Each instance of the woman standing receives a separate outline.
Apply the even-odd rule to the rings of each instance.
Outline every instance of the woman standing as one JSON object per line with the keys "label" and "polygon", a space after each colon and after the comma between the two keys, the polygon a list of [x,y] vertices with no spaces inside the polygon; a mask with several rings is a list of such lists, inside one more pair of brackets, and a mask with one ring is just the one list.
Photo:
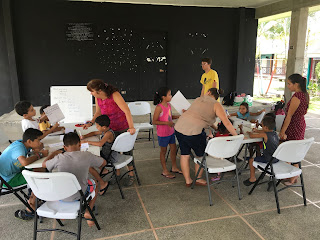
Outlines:
{"label": "woman standing", "polygon": [[[109,127],[114,131],[116,137],[121,134],[128,131],[132,136],[136,131],[133,122],[132,116],[128,106],[125,102],[118,89],[112,86],[105,83],[99,79],[94,79],[89,81],[87,85],[87,89],[91,92],[91,95],[95,97],[96,111],[91,121],[86,123],[83,128],[86,129],[94,124],[96,118],[101,115],[106,115],[110,118],[110,123]],[[125,184],[127,186],[131,186],[135,180],[133,170],[132,161],[128,166],[129,171],[127,180]]]}
{"label": "woman standing", "polygon": [[[299,74],[293,74],[288,77],[287,84],[288,88],[291,92],[295,92],[289,101],[287,105],[286,111],[286,116],[279,135],[281,139],[286,140],[303,140],[305,132],[306,125],[304,116],[307,112],[308,107],[309,103],[309,95],[306,88],[306,79]],[[284,184],[291,185],[297,182],[297,177],[294,177]]]}
{"label": "woman standing", "polygon": [[[181,115],[175,126],[176,136],[179,142],[181,152],[180,163],[187,187],[191,187],[192,181],[190,175],[189,156],[192,148],[199,159],[204,155],[206,146],[206,136],[204,129],[214,124],[217,115],[232,135],[237,135],[237,134],[233,126],[227,117],[225,111],[222,106],[217,100],[219,97],[219,91],[215,88],[211,88],[205,95],[196,99],[191,105],[188,110]],[[202,171],[200,171],[198,180],[196,178],[196,185],[206,186],[206,180],[201,179]],[[195,163],[195,172],[196,174],[200,166]]]}

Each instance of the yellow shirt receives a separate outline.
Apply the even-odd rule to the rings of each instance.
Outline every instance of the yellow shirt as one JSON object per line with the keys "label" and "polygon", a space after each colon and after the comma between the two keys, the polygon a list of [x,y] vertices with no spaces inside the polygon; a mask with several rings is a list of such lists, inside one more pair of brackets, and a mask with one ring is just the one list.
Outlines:
{"label": "yellow shirt", "polygon": [[40,123],[39,124],[40,131],[43,131],[48,129],[52,126],[51,125],[49,121],[45,121]]}
{"label": "yellow shirt", "polygon": [[219,80],[218,75],[216,71],[211,69],[208,73],[204,73],[201,78],[200,82],[204,87],[204,94],[211,88],[213,87],[213,83],[216,82],[216,88],[219,89]]}

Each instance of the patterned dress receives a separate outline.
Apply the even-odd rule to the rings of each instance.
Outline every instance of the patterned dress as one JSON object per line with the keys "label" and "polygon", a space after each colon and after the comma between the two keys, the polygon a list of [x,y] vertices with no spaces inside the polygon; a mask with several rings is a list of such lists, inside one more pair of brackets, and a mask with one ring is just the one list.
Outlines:
{"label": "patterned dress", "polygon": [[103,115],[107,115],[110,119],[110,125],[109,127],[114,131],[123,131],[129,128],[127,120],[125,114],[119,107],[116,103],[113,98],[113,95],[111,95],[110,98],[107,98],[104,100],[97,98],[98,104],[100,108],[102,116]]}
{"label": "patterned dress", "polygon": [[308,105],[305,93],[301,92],[296,92],[292,97],[288,103],[287,106],[286,111],[286,115],[287,115],[291,100],[294,96],[300,100],[300,103],[298,107],[293,115],[289,125],[285,133],[287,136],[287,140],[303,140],[304,138],[305,131],[306,125],[304,116],[307,112]]}

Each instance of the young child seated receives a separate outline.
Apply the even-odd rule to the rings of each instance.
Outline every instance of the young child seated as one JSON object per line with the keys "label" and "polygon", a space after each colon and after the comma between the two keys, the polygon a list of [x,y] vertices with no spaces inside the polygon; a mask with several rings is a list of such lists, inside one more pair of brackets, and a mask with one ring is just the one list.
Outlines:
{"label": "young child seated", "polygon": [[249,111],[249,107],[248,103],[244,102],[242,102],[239,107],[239,111],[235,113],[231,113],[230,116],[238,116],[236,117],[244,120],[248,120],[250,116],[257,116],[261,114],[263,112],[265,112],[265,109],[263,109],[260,111],[256,113],[250,112]]}
{"label": "young child seated", "polygon": [[[92,209],[96,200],[97,196],[98,189],[93,179],[88,179],[88,175],[89,171],[91,174],[97,181],[100,186],[101,191],[109,186],[108,182],[104,182],[101,178],[99,174],[94,168],[100,168],[100,169],[106,165],[106,161],[102,158],[95,155],[89,152],[81,152],[81,145],[79,136],[75,133],[72,132],[65,135],[63,139],[65,152],[64,153],[60,150],[54,152],[49,155],[45,160],[42,165],[43,168],[47,168],[50,172],[51,170],[56,169],[60,172],[68,172],[74,174],[79,182],[82,190],[85,196],[89,196],[95,190],[95,196],[89,203],[90,208]],[[87,220],[88,225],[91,227],[95,223],[91,220],[91,216],[87,208],[84,216]],[[63,201],[74,201],[80,199],[80,195],[81,194],[77,193],[72,196]]]}
{"label": "young child seated", "polygon": [[[51,129],[52,127],[47,116],[46,115],[44,111],[44,109],[50,106],[51,105],[45,105],[40,108],[40,116],[41,122],[40,120],[39,125],[40,131],[42,131],[43,132]],[[63,127],[58,127],[52,132],[55,132],[60,131],[66,129]]]}
{"label": "young child seated", "polygon": [[[272,156],[279,144],[279,139],[277,133],[273,130],[275,127],[275,119],[269,116],[266,116],[262,121],[262,130],[257,133],[250,132],[249,134],[250,138],[263,138],[263,147],[264,145],[263,154],[260,156],[255,157],[257,158],[250,158],[249,160],[250,174],[250,178],[244,181],[244,185],[249,186],[252,184],[254,184],[256,180],[255,175],[255,169],[253,165],[253,161],[267,163],[272,159]],[[279,160],[274,159],[273,163],[275,163]]]}
{"label": "young child seated", "polygon": [[[115,135],[114,131],[110,128],[109,129],[110,122],[110,118],[106,115],[102,115],[98,117],[97,117],[95,121],[98,131],[91,132],[81,137],[81,142],[83,143],[87,143],[91,145],[102,147],[101,152],[100,150],[100,155],[109,162],[116,163],[119,159],[119,153],[115,152],[111,152],[111,148],[113,143],[115,139]],[[101,135],[101,137],[100,141],[89,141],[83,139],[85,139],[92,136],[98,136],[96,135]],[[129,179],[134,179],[134,175],[133,171],[131,171],[127,174],[129,174]],[[128,164],[128,169],[130,170],[134,170],[132,162]],[[116,175],[120,177],[120,169],[116,169]],[[129,186],[131,185],[129,182],[125,185]],[[105,172],[103,173],[107,173],[107,171],[105,168]]]}
{"label": "young child seated", "polygon": [[[23,132],[30,128],[38,129],[39,131],[39,122],[42,122],[42,119],[38,120],[33,119],[33,118],[36,114],[36,112],[31,103],[27,101],[20,101],[15,105],[15,109],[18,114],[24,118],[21,122]],[[57,122],[50,130],[43,132],[43,134],[41,137],[41,139],[45,137],[49,134],[55,131],[59,126],[59,125]]]}
{"label": "young child seated", "polygon": [[[22,140],[18,140],[9,145],[3,152],[0,156],[0,176],[12,187],[16,187],[27,183],[22,174],[24,167],[30,164],[43,157],[48,156],[48,150],[44,150],[36,151],[41,148],[41,144],[40,139],[43,134],[42,132],[36,129],[31,128],[26,130],[23,134]],[[34,217],[32,213],[30,208],[26,210],[18,210],[14,213],[16,217],[24,220],[28,220]],[[32,193],[28,201],[30,206],[34,209],[35,205],[35,198]],[[29,158],[28,156],[30,149],[35,150]],[[0,187],[0,188],[4,187],[5,189],[5,185]]]}

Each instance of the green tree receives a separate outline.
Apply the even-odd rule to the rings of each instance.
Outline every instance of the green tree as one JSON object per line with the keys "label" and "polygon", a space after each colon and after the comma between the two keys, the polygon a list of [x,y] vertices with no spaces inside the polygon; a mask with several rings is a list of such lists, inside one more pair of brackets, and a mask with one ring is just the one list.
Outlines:
{"label": "green tree", "polygon": [[319,61],[316,65],[315,69],[315,73],[319,83],[320,81],[320,63]]}

